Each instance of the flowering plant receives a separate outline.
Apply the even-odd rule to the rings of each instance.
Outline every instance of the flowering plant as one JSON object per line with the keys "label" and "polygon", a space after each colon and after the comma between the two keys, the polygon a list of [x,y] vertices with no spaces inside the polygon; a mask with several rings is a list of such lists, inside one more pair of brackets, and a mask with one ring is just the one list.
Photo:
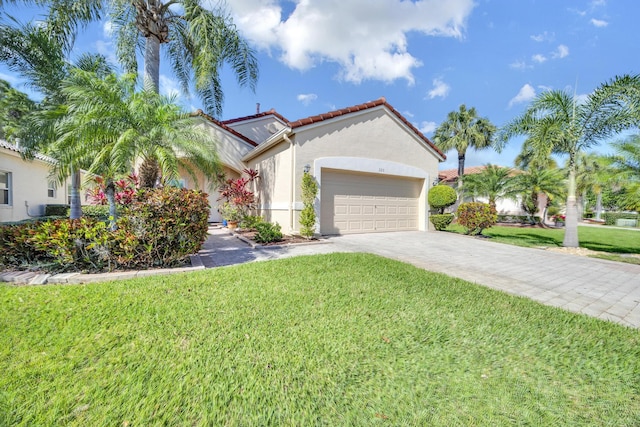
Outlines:
{"label": "flowering plant", "polygon": [[[254,192],[247,189],[248,184],[253,182],[259,178],[258,171],[251,169],[246,169],[242,171],[249,177],[242,177],[235,179],[227,179],[219,186],[220,198],[217,200],[226,200],[219,210],[224,219],[232,221],[238,221],[248,215],[252,209],[255,209],[256,201]],[[236,217],[237,219],[231,218],[230,216]]]}
{"label": "flowering plant", "polygon": [[554,215],[552,218],[553,221],[556,222],[565,222],[566,216],[564,215]]}
{"label": "flowering plant", "polygon": [[[135,174],[131,174],[124,178],[114,181],[115,191],[115,202],[119,205],[127,205],[131,204],[139,185],[139,177]],[[106,185],[104,178],[98,176],[94,180],[95,186],[88,191],[87,194],[93,204],[100,205],[107,205],[108,203],[105,191]]]}

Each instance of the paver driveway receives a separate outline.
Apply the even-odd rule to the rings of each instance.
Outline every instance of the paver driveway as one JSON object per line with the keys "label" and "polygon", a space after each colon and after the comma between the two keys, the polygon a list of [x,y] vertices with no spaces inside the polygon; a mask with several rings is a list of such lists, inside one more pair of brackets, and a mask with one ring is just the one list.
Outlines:
{"label": "paver driveway", "polygon": [[401,232],[351,235],[330,237],[327,244],[323,244],[277,248],[252,248],[232,237],[225,230],[217,230],[201,253],[206,266],[222,265],[308,254],[334,252],[367,252],[406,262],[427,270],[443,273],[513,294],[527,297],[546,304],[620,323],[631,327],[640,327],[640,266],[497,243],[484,239],[439,232]]}

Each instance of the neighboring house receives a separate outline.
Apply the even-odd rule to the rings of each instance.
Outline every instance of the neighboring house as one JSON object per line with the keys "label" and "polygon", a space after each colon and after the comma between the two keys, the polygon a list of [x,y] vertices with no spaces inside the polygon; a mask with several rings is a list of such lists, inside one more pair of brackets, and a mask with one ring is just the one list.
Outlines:
{"label": "neighboring house", "polygon": [[[298,219],[302,208],[301,195],[301,180],[305,170],[309,170],[319,184],[319,191],[315,205],[317,217],[316,232],[323,234],[341,234],[409,230],[428,230],[428,216],[427,191],[438,172],[438,164],[446,158],[443,153],[384,99],[374,101],[335,111],[290,122],[273,110],[233,120],[218,121],[199,111],[195,114],[218,143],[218,154],[229,177],[237,177],[245,167],[258,170],[260,177],[255,187],[259,202],[259,212],[267,221],[278,222],[285,233],[297,233],[299,229]],[[220,203],[215,192],[209,197],[212,208],[211,220],[221,220],[216,208]],[[210,183],[201,178],[197,184],[201,188],[206,188]],[[188,187],[196,184],[185,178]]]}
{"label": "neighboring house", "polygon": [[54,159],[43,155],[37,154],[33,160],[26,160],[21,157],[22,150],[15,145],[0,139],[0,222],[18,221],[31,217],[44,215],[44,209],[46,204],[68,204],[68,185],[59,186],[49,177],[51,166],[55,163]]}
{"label": "neighboring house", "polygon": [[[527,215],[525,211],[522,208],[520,195],[516,199],[504,198],[498,198],[496,201],[496,209],[498,214],[503,215],[516,215],[520,216]],[[458,180],[458,168],[439,171],[438,175],[438,179],[440,183],[455,187]],[[487,166],[472,166],[470,167],[465,167],[464,172],[465,175],[477,174],[482,172]],[[542,213],[547,202],[546,195],[540,194],[538,201],[538,211]],[[458,200],[455,205],[446,210],[454,213],[461,201]],[[475,197],[476,201],[488,203],[488,197]],[[472,201],[470,198],[464,201]]]}

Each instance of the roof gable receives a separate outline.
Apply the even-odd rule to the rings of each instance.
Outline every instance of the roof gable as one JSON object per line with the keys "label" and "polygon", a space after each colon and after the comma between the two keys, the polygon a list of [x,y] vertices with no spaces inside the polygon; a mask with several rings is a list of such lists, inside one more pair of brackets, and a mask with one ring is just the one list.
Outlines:
{"label": "roof gable", "polygon": [[288,124],[291,129],[299,128],[335,118],[362,111],[382,106],[384,107],[399,120],[413,133],[428,146],[436,152],[443,160],[446,159],[445,154],[399,112],[387,102],[385,98],[382,97],[376,100],[337,110],[297,120]]}
{"label": "roof gable", "polygon": [[237,137],[254,147],[258,146],[258,142],[254,141],[242,134],[238,132],[224,123],[217,120],[211,116],[205,113],[200,109],[191,114],[192,117],[201,117],[219,127]]}

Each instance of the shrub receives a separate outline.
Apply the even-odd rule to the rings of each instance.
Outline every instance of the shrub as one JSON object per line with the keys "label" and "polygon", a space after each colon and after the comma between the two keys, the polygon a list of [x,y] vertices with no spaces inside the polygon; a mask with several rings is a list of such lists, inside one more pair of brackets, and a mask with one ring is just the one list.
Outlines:
{"label": "shrub", "polygon": [[147,268],[157,266],[171,266],[184,262],[188,256],[199,251],[207,235],[209,206],[206,195],[200,192],[173,188],[166,188],[138,192],[130,206],[118,221],[118,230],[110,232],[106,223],[89,217],[76,220],[41,221],[0,227],[0,264],[17,268],[34,267],[51,271],[78,271],[87,270],[96,271],[115,268]]}
{"label": "shrub", "polygon": [[638,213],[627,213],[611,212],[607,212],[603,214],[604,220],[606,225],[616,225],[617,219],[640,219]]}
{"label": "shrub", "polygon": [[436,230],[441,231],[445,229],[452,221],[455,215],[451,214],[432,214],[428,217]]}
{"label": "shrub", "polygon": [[457,193],[453,188],[443,184],[441,185],[437,185],[431,188],[428,193],[428,202],[432,209],[436,209],[440,214],[444,213],[444,209],[456,203],[457,197]]}
{"label": "shrub", "polygon": [[265,221],[264,220],[261,216],[255,215],[248,215],[244,217],[240,223],[240,227],[244,229],[251,230],[255,230],[258,224],[259,224]]}
{"label": "shrub", "polygon": [[468,202],[460,205],[457,210],[457,223],[466,228],[466,234],[475,235],[480,235],[484,229],[489,228],[495,224],[497,220],[497,216],[495,208],[486,203],[476,202]]}
{"label": "shrub", "polygon": [[[82,213],[83,217],[91,218],[98,221],[108,222],[109,218],[109,206],[105,205],[82,205]],[[121,207],[118,211],[118,217],[122,214],[123,211]]]}
{"label": "shrub", "polygon": [[510,215],[499,214],[497,217],[497,223],[520,224],[534,224],[540,222],[540,218],[536,216],[531,217],[527,215]]}
{"label": "shrub", "polygon": [[265,222],[256,225],[257,233],[255,237],[255,241],[259,243],[268,243],[280,241],[282,239],[283,235],[281,231],[281,226],[277,223],[274,224]]}
{"label": "shrub", "polygon": [[301,187],[302,187],[302,194],[303,208],[301,212],[299,222],[301,226],[300,234],[308,239],[312,238],[315,232],[316,215],[314,207],[314,203],[318,190],[318,185],[312,176],[306,171],[303,176]]}
{"label": "shrub", "polygon": [[45,207],[45,216],[58,216],[63,217],[68,216],[68,211],[70,207],[69,205],[65,204],[47,204]]}
{"label": "shrub", "polygon": [[199,191],[167,187],[160,189],[138,191],[129,207],[118,221],[114,237],[118,245],[112,249],[117,264],[128,268],[147,268],[157,266],[171,266],[183,263],[189,255],[199,251],[207,237],[209,209],[207,195]]}

